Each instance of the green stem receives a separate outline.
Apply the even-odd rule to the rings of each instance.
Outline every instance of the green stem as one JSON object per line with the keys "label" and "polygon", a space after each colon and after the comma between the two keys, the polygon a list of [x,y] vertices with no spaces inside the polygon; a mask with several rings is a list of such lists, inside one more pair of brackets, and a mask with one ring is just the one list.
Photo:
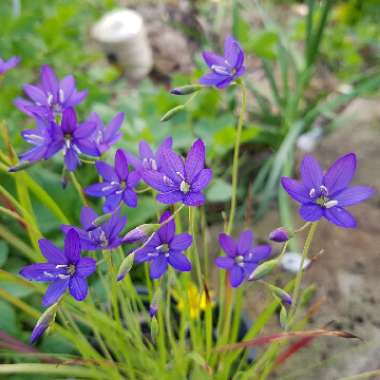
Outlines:
{"label": "green stem", "polygon": [[308,256],[311,245],[315,235],[318,224],[318,222],[313,222],[310,227],[305,243],[303,250],[302,257],[299,270],[296,277],[295,284],[292,296],[292,303],[289,314],[289,321],[288,325],[290,327],[297,312],[299,304],[299,300],[301,292],[301,285],[303,277],[304,271],[304,264]]}
{"label": "green stem", "polygon": [[74,173],[75,172],[70,172],[70,177],[75,188],[84,206],[87,206],[88,204],[86,199],[82,188]]}
{"label": "green stem", "polygon": [[240,81],[239,85],[240,84],[242,92],[242,101],[237,128],[236,135],[234,150],[233,162],[232,173],[232,191],[230,212],[227,230],[227,234],[231,233],[234,222],[236,210],[237,196],[238,175],[239,161],[239,154],[241,141],[241,137],[244,120],[245,115],[246,111],[247,93],[246,88],[243,81]]}

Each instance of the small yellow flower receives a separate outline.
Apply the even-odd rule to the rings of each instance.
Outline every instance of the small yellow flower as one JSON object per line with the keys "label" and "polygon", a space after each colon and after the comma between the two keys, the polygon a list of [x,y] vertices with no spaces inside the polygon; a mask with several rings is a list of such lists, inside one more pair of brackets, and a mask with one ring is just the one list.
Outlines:
{"label": "small yellow flower", "polygon": [[[191,319],[198,319],[202,311],[205,311],[210,304],[210,302],[207,298],[206,293],[204,290],[200,293],[194,283],[190,283],[187,294],[190,311],[190,315]],[[175,291],[174,296],[178,302],[177,306],[178,310],[182,312],[185,308],[188,302]],[[211,307],[213,306],[213,302],[211,300]],[[209,296],[212,297],[212,291]]]}

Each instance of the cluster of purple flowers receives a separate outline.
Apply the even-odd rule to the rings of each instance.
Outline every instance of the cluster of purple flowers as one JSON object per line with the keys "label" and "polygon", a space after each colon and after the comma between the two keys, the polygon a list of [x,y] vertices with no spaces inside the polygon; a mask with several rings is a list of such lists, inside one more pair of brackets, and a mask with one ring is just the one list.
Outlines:
{"label": "cluster of purple flowers", "polygon": [[74,107],[81,103],[87,95],[87,91],[77,91],[74,77],[69,75],[59,80],[52,69],[47,65],[43,65],[41,69],[40,83],[33,85],[27,84],[22,88],[29,99],[17,98],[15,104],[19,110],[32,117],[36,123],[36,128],[23,131],[21,134],[25,141],[35,147],[19,155],[21,161],[34,162],[49,159],[59,152],[63,151],[65,167],[70,171],[74,171],[80,163],[81,154],[93,157],[98,157],[106,151],[121,138],[120,130],[124,117],[123,112],[116,115],[106,128],[104,126],[99,116],[94,113],[83,123],[78,122]]}
{"label": "cluster of purple flowers", "polygon": [[[89,186],[84,190],[89,196],[106,198],[102,209],[106,215],[100,216],[89,207],[83,207],[80,217],[81,227],[66,225],[61,227],[65,237],[63,251],[46,239],[39,240],[40,249],[47,261],[26,266],[20,273],[29,280],[50,283],[41,304],[46,307],[57,304],[68,288],[72,297],[78,301],[84,300],[88,292],[87,278],[96,271],[96,260],[81,256],[82,251],[112,250],[124,244],[139,242],[139,246],[132,251],[135,263],[149,262],[151,279],[160,279],[170,266],[178,271],[189,272],[193,265],[184,253],[193,243],[193,237],[187,233],[176,234],[174,216],[168,210],[162,214],[157,228],[146,234],[142,225],[122,237],[127,221],[120,211],[123,204],[132,208],[137,207],[138,201],[137,187],[142,181],[155,191],[157,201],[167,205],[179,203],[188,207],[199,207],[205,203],[204,190],[212,179],[213,171],[206,166],[206,148],[201,138],[195,141],[185,158],[173,150],[173,138],[167,137],[155,152],[146,141],[140,142],[138,157],[121,149],[116,150],[113,165],[99,159],[95,166],[102,181]],[[31,100],[17,99],[15,103],[19,109],[35,119],[36,128],[22,132],[23,139],[35,147],[21,155],[21,160],[33,162],[49,158],[63,150],[65,166],[70,171],[74,171],[80,163],[80,154],[99,157],[121,138],[120,128],[124,117],[123,113],[117,114],[106,128],[97,114],[93,113],[83,123],[78,123],[74,106],[83,101],[87,93],[76,89],[74,77],[70,75],[59,81],[50,66],[44,65],[41,70],[41,82],[36,85],[24,85],[24,91]],[[363,201],[373,194],[373,189],[365,186],[349,186],[356,169],[356,156],[351,153],[339,158],[324,174],[317,160],[310,156],[305,157],[301,166],[301,182],[283,176],[281,180],[282,185],[292,198],[301,203],[300,214],[305,221],[316,222],[322,217],[341,227],[354,228],[357,222],[345,208]],[[238,287],[246,280],[253,280],[252,275],[259,265],[270,258],[272,250],[271,245],[253,245],[253,231],[247,230],[241,233],[237,241],[224,232],[219,235],[219,244],[226,255],[217,257],[215,261],[216,266],[227,271],[231,287]],[[238,42],[230,36],[225,39],[224,57],[211,52],[204,52],[203,57],[211,71],[200,79],[201,85],[225,88],[244,73],[244,53]],[[292,236],[285,228],[278,228],[269,235],[270,241],[285,242]],[[34,342],[49,326],[43,321],[36,326],[32,338]]]}

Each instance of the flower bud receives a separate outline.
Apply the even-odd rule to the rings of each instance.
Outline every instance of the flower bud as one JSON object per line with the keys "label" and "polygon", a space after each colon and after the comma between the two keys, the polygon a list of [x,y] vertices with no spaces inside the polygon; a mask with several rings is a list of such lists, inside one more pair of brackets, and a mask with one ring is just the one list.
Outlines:
{"label": "flower bud", "polygon": [[271,284],[267,284],[267,285],[273,294],[278,297],[284,302],[289,305],[293,304],[292,303],[292,297],[284,290]]}
{"label": "flower bud", "polygon": [[8,172],[12,172],[10,173],[21,171],[26,169],[34,165],[36,163],[34,162],[26,161],[22,161],[20,162],[14,166],[9,168],[8,171]]}
{"label": "flower bud", "polygon": [[87,231],[91,231],[99,227],[104,223],[110,219],[112,217],[113,213],[108,213],[103,215],[102,215],[97,218],[93,221],[91,226],[87,229]]}
{"label": "flower bud", "polygon": [[259,265],[253,272],[249,277],[250,282],[251,281],[260,279],[271,273],[274,268],[278,266],[279,263],[277,259],[273,259],[265,262]]}
{"label": "flower bud", "polygon": [[58,302],[51,306],[41,315],[36,324],[34,328],[30,339],[30,343],[32,344],[36,343],[48,328],[52,326],[55,320],[57,308],[58,308]]}
{"label": "flower bud", "polygon": [[160,224],[143,224],[133,229],[126,234],[122,240],[123,243],[133,243],[137,241],[142,240],[146,238],[152,233],[156,231],[160,226]]}
{"label": "flower bud", "polygon": [[133,266],[135,253],[133,252],[127,256],[122,262],[119,268],[118,274],[117,277],[117,281],[122,281],[132,268]]}
{"label": "flower bud", "polygon": [[151,318],[153,318],[157,316],[158,310],[158,305],[154,304],[151,304],[149,308],[149,314]]}
{"label": "flower bud", "polygon": [[176,95],[187,95],[198,91],[202,89],[203,87],[204,86],[197,84],[193,84],[195,85],[187,85],[175,88],[170,91],[171,94]]}
{"label": "flower bud", "polygon": [[155,342],[156,342],[159,331],[159,327],[158,322],[156,317],[153,317],[151,320],[150,331],[151,329],[151,337],[154,343]]}
{"label": "flower bud", "polygon": [[276,242],[285,242],[289,240],[290,236],[289,231],[286,229],[282,227],[279,227],[271,232],[269,235],[269,240]]}
{"label": "flower bud", "polygon": [[179,105],[169,110],[160,120],[160,122],[164,122],[169,120],[173,117],[183,109],[185,108],[184,105]]}

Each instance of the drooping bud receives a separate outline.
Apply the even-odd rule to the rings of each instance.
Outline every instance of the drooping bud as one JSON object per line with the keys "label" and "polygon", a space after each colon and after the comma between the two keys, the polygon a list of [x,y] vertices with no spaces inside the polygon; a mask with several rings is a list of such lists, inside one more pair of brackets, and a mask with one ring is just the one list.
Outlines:
{"label": "drooping bud", "polygon": [[132,243],[145,239],[151,234],[157,230],[160,226],[160,224],[144,224],[135,228],[130,231],[123,237],[122,242],[125,243]]}
{"label": "drooping bud", "polygon": [[8,172],[12,172],[10,173],[21,171],[26,169],[34,165],[37,162],[26,161],[22,161],[20,162],[14,166],[9,168],[8,171]]}
{"label": "drooping bud", "polygon": [[110,219],[112,217],[113,213],[108,213],[103,215],[102,215],[97,218],[92,222],[90,227],[86,230],[88,231],[91,231],[99,227],[104,223]]}
{"label": "drooping bud", "polygon": [[152,304],[151,304],[149,308],[149,314],[151,318],[153,318],[157,316],[158,310],[158,305]]}
{"label": "drooping bud", "polygon": [[173,117],[178,113],[184,109],[186,107],[183,105],[179,105],[169,110],[160,120],[160,122],[164,122],[169,120]]}
{"label": "drooping bud", "polygon": [[175,88],[170,91],[171,94],[176,95],[187,95],[198,91],[202,89],[203,87],[204,86],[197,84],[193,84],[195,85],[187,85]]}
{"label": "drooping bud", "polygon": [[117,281],[122,281],[132,268],[133,266],[135,253],[133,252],[127,256],[122,262],[119,268],[118,274],[117,277]]}
{"label": "drooping bud", "polygon": [[273,294],[278,297],[284,302],[289,305],[293,304],[292,303],[292,297],[284,290],[278,287],[271,284],[267,284],[267,285]]}
{"label": "drooping bud", "polygon": [[259,280],[267,275],[272,272],[273,269],[277,267],[279,263],[278,259],[274,259],[265,262],[259,265],[253,272],[249,277],[249,281]]}
{"label": "drooping bud", "polygon": [[58,302],[51,306],[41,315],[36,324],[34,328],[30,339],[30,343],[32,344],[36,343],[48,328],[52,326],[55,320],[57,310],[58,306]]}
{"label": "drooping bud", "polygon": [[269,240],[276,242],[284,242],[288,241],[291,237],[290,233],[289,232],[286,228],[280,227],[272,231],[269,235]]}

